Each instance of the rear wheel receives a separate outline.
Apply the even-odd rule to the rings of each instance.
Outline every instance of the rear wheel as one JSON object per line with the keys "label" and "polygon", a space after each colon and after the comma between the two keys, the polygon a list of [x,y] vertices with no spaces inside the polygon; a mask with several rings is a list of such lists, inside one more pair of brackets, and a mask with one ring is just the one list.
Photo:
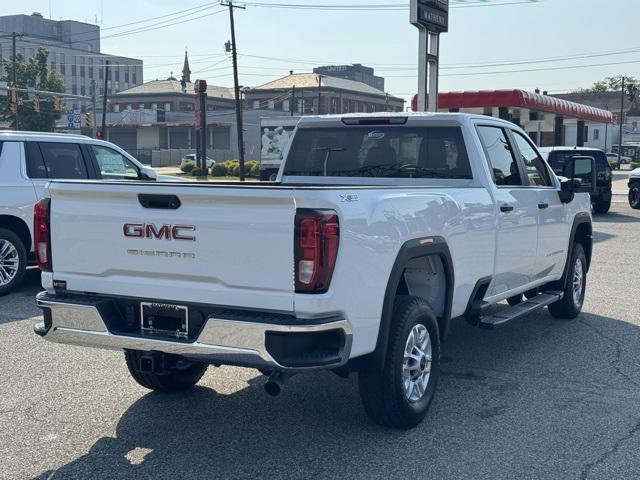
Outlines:
{"label": "rear wheel", "polygon": [[0,296],[8,294],[20,285],[25,275],[27,264],[27,254],[26,249],[20,238],[11,230],[0,228]]}
{"label": "rear wheel", "polygon": [[563,291],[564,295],[562,300],[552,304],[548,307],[550,314],[554,317],[564,319],[573,319],[577,317],[581,311],[584,300],[586,288],[587,262],[584,250],[581,244],[576,243],[573,247],[570,261],[570,265]]}
{"label": "rear wheel", "polygon": [[398,296],[395,302],[387,353],[382,371],[364,371],[359,373],[359,387],[361,399],[368,415],[378,424],[392,428],[407,429],[414,427],[423,420],[433,399],[439,375],[440,342],[437,319],[427,302],[420,298],[408,296]]}
{"label": "rear wheel", "polygon": [[169,356],[163,357],[171,361],[163,362],[166,366],[154,365],[152,369],[146,368],[142,372],[141,363],[147,358],[153,358],[148,352],[133,350],[125,350],[125,357],[127,366],[131,375],[136,382],[146,388],[153,390],[165,392],[177,392],[184,391],[195,386],[207,370],[208,365],[195,362],[191,362],[178,358],[173,358]]}
{"label": "rear wheel", "polygon": [[632,209],[640,209],[640,183],[635,183],[631,185],[628,196],[629,203]]}
{"label": "rear wheel", "polygon": [[607,200],[599,200],[594,203],[593,208],[595,213],[600,214],[604,214],[609,212],[611,205],[611,199]]}

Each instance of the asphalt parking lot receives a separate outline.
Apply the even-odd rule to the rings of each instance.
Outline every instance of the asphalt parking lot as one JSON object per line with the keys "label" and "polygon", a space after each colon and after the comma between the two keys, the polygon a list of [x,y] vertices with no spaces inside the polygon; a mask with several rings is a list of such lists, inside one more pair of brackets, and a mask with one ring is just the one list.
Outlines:
{"label": "asphalt parking lot", "polygon": [[146,391],[129,378],[122,354],[49,344],[32,334],[32,324],[40,318],[32,297],[39,291],[38,272],[30,271],[25,287],[0,302],[0,479],[167,478],[280,478],[585,479],[640,478],[640,300],[636,289],[640,282],[640,212],[631,210],[620,195],[609,214],[596,217],[595,249],[584,314],[575,321],[556,321],[544,311],[495,331],[478,330],[461,322],[455,324],[443,354],[443,376],[426,422],[408,433],[382,429],[369,422],[359,402],[356,377],[345,380],[328,373],[293,377],[279,398],[268,397],[263,391],[264,378],[252,370],[211,367],[198,387],[187,395],[167,396]]}

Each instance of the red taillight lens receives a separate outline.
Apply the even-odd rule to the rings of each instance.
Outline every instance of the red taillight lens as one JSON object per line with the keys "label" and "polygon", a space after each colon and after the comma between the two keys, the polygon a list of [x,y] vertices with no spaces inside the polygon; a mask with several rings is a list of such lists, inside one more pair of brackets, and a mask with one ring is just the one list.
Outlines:
{"label": "red taillight lens", "polygon": [[328,290],[336,261],[339,243],[339,225],[337,213],[330,210],[313,210],[299,209],[296,214],[295,245],[295,287],[297,293],[324,293]]}
{"label": "red taillight lens", "polygon": [[34,243],[37,261],[39,268],[44,271],[51,271],[51,256],[50,233],[50,217],[49,213],[50,199],[47,198],[40,201],[35,205],[34,212]]}

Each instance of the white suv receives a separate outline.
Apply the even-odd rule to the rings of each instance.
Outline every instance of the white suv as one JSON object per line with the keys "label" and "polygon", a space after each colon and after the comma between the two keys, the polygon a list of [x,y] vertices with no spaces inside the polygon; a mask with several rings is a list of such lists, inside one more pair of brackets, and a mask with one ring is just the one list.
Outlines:
{"label": "white suv", "polygon": [[157,176],[154,170],[142,164],[116,145],[80,135],[27,132],[0,132],[0,227],[0,295],[7,294],[21,283],[27,266],[32,261],[35,246],[32,240],[34,204],[44,196],[44,187],[50,179],[67,179],[156,180]]}

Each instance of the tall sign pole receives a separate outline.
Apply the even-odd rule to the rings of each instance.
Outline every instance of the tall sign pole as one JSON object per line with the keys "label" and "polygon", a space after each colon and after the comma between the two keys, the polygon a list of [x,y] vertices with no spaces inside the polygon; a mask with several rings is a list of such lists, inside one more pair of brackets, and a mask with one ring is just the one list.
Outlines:
{"label": "tall sign pole", "polygon": [[449,0],[410,0],[410,22],[419,29],[419,78],[418,101],[418,111],[424,111],[437,112],[438,92],[440,34],[448,32]]}
{"label": "tall sign pole", "polygon": [[206,178],[208,173],[206,161],[207,155],[207,113],[206,108],[207,88],[207,84],[205,80],[197,80],[194,85],[194,89],[197,97],[196,102],[195,123],[196,129],[199,133],[198,139],[199,143],[197,146],[197,164],[200,171],[200,176]]}
{"label": "tall sign pole", "polygon": [[102,119],[101,134],[100,139],[107,141],[106,122],[107,100],[108,91],[107,91],[109,84],[109,60],[107,60],[105,64],[104,78],[103,89],[103,100]]}

